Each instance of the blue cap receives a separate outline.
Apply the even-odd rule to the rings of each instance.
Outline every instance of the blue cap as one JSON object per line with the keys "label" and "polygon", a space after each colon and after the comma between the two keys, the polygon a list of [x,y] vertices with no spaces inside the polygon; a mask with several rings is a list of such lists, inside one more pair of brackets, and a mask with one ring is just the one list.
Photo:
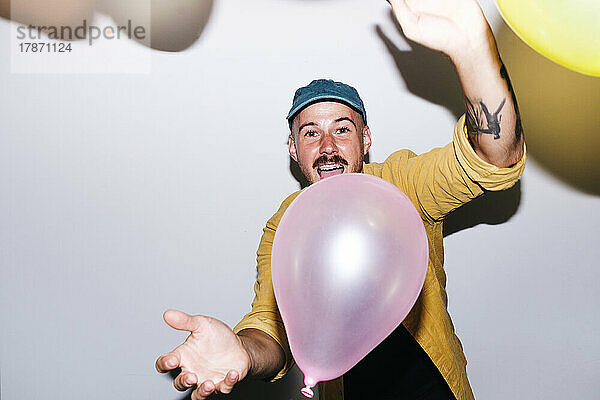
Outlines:
{"label": "blue cap", "polygon": [[308,106],[321,101],[332,101],[339,102],[348,106],[361,114],[365,125],[367,124],[367,119],[364,104],[355,88],[344,83],[326,79],[313,80],[308,86],[299,88],[295,93],[292,106],[288,114],[287,119],[291,130],[293,120],[295,116]]}

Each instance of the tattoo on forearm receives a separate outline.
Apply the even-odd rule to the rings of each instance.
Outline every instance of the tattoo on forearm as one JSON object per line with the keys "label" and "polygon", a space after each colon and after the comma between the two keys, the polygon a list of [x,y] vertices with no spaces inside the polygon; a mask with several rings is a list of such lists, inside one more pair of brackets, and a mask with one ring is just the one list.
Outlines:
{"label": "tattoo on forearm", "polygon": [[519,141],[522,134],[522,128],[521,119],[519,111],[515,94],[507,71],[504,64],[502,62],[500,70],[500,76],[506,81],[513,103],[514,110],[516,117],[515,131],[515,135],[516,141]]}
{"label": "tattoo on forearm", "polygon": [[[500,113],[506,102],[505,97],[493,113],[489,111],[488,107],[479,99],[472,99],[466,98],[467,113],[466,114],[466,123],[469,134],[473,140],[478,141],[481,134],[492,134],[494,139],[500,139],[500,123],[503,117]],[[506,69],[502,62],[499,73],[501,78],[505,80],[513,103],[513,109],[516,118],[515,125],[515,138],[518,143],[522,134],[522,126],[521,119],[514,91]]]}
{"label": "tattoo on forearm", "polygon": [[468,132],[478,138],[480,134],[492,134],[494,139],[500,139],[500,124],[502,116],[500,113],[507,99],[503,99],[499,106],[497,108],[495,112],[490,113],[486,105],[481,101],[475,101],[476,104],[466,97],[467,109],[467,114],[466,121]]}

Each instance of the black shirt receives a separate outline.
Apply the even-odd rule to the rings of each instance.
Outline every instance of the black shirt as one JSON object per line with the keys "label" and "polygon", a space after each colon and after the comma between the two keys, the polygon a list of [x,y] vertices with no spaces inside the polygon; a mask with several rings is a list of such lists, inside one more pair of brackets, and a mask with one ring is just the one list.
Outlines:
{"label": "black shirt", "polygon": [[400,325],[397,329],[344,376],[344,400],[402,400],[406,399],[415,400],[442,400],[455,399],[446,382],[427,354],[404,326]]}

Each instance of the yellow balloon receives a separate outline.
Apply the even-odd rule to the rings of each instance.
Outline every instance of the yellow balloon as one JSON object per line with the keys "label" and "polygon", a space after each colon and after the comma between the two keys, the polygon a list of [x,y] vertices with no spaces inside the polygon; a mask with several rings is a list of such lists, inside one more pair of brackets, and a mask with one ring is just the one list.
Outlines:
{"label": "yellow balloon", "polygon": [[521,39],[536,51],[557,63],[578,72],[594,76],[600,76],[600,0],[496,0],[496,4],[500,13],[508,25]]}

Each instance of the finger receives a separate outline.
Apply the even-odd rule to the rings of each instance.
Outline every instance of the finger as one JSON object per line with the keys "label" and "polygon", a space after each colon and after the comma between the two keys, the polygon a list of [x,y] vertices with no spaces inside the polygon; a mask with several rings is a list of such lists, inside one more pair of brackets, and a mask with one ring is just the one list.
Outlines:
{"label": "finger", "polygon": [[177,310],[168,310],[164,313],[163,317],[166,323],[173,328],[178,330],[182,330],[192,332],[199,331],[206,317],[200,316],[192,316]]}
{"label": "finger", "polygon": [[408,5],[405,0],[389,0],[395,15],[406,34],[406,29],[411,30],[417,25],[419,17]]}
{"label": "finger", "polygon": [[457,3],[461,3],[461,0],[457,0],[450,2],[446,1],[432,0],[404,0],[406,4],[411,11],[416,14],[422,13],[426,14],[441,15],[448,16],[453,14],[459,7]]}
{"label": "finger", "polygon": [[453,31],[453,27],[449,20],[443,17],[426,13],[417,12],[408,5],[406,0],[389,0],[395,15],[401,27],[404,34],[407,38],[432,49],[442,51],[447,50],[449,35]]}
{"label": "finger", "polygon": [[218,388],[219,392],[226,394],[230,393],[232,390],[234,385],[238,382],[239,376],[238,372],[234,370],[230,370],[226,375],[224,380],[220,383]]}
{"label": "finger", "polygon": [[185,373],[181,372],[174,380],[173,383],[175,388],[179,391],[184,391],[197,384],[197,378],[195,374],[191,373]]}
{"label": "finger", "polygon": [[208,381],[204,381],[201,385],[199,385],[197,389],[192,392],[191,399],[194,400],[203,400],[214,392],[216,388],[213,382],[209,380],[206,380]]}
{"label": "finger", "polygon": [[172,352],[162,356],[157,359],[155,364],[156,370],[160,373],[164,373],[179,367],[180,365],[180,359],[178,354]]}

